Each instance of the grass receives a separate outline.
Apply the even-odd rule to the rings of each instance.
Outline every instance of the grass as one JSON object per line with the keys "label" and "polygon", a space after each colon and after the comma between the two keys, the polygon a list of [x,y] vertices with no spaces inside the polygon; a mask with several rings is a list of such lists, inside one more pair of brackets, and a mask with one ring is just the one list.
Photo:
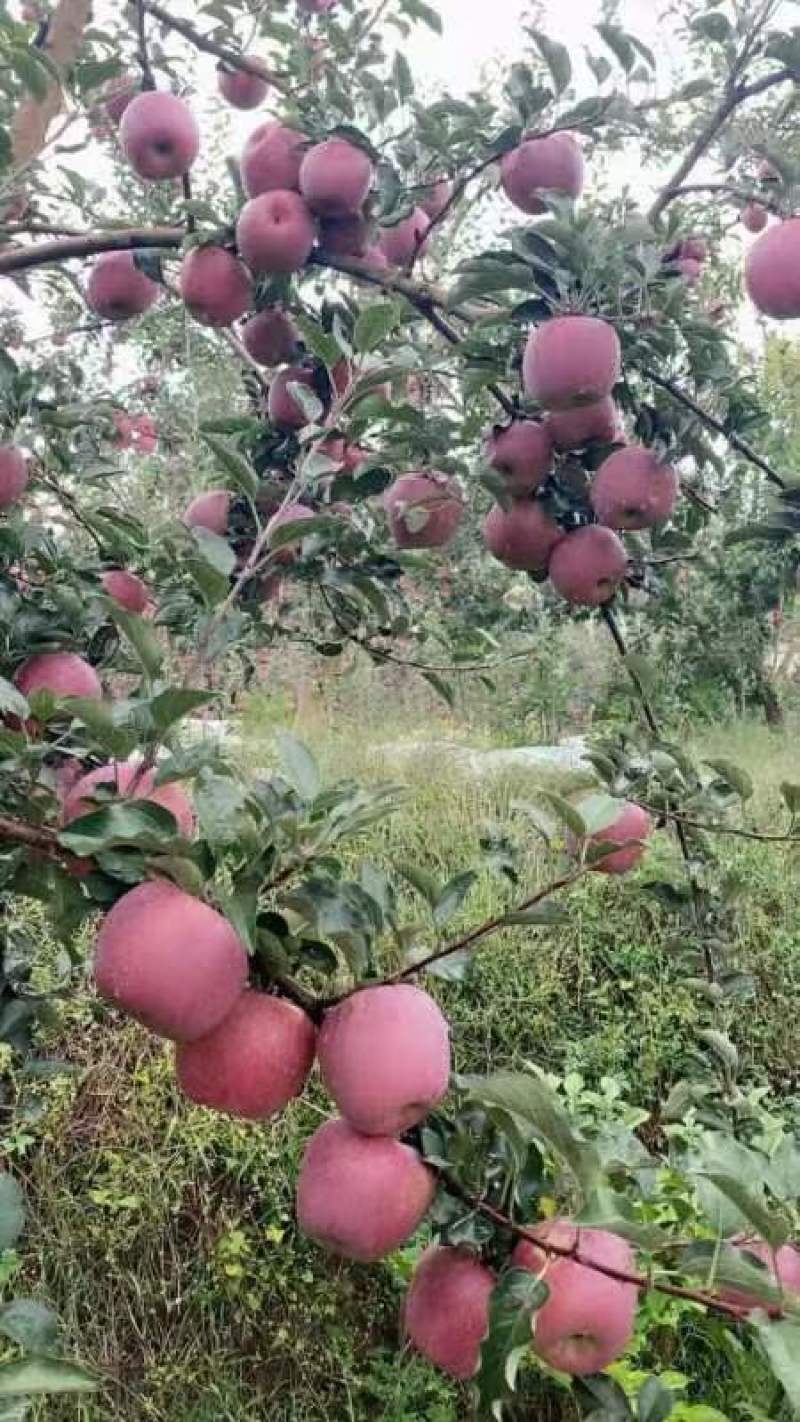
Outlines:
{"label": "grass", "polygon": [[[13,1285],[46,1297],[61,1313],[67,1346],[109,1375],[109,1385],[94,1399],[42,1401],[32,1414],[49,1422],[251,1422],[328,1422],[461,1422],[470,1415],[466,1395],[413,1356],[398,1352],[398,1311],[417,1245],[372,1269],[333,1262],[295,1234],[291,1188],[305,1138],[330,1108],[319,1086],[274,1124],[240,1125],[187,1105],[175,1091],[169,1050],[132,1025],[112,1022],[88,991],[69,1004],[45,1045],[80,1070],[38,1088],[38,1101],[9,1143],[26,1182],[33,1211]],[[665,915],[636,885],[642,874],[622,882],[584,881],[571,892],[565,927],[500,934],[482,947],[471,983],[433,985],[452,1022],[456,1067],[468,1072],[530,1059],[558,1073],[577,1072],[588,1088],[614,1075],[627,1099],[651,1109],[686,1066],[701,1006],[682,982]],[[725,861],[748,881],[748,893],[736,926],[735,956],[759,981],[756,1001],[733,1009],[730,1026],[749,1076],[791,1100],[798,1095],[800,950],[796,920],[798,861],[794,852],[731,839],[724,842]],[[469,781],[428,754],[404,766],[411,794],[404,810],[376,828],[357,851],[388,865],[414,861],[443,879],[474,862],[482,823],[508,820],[512,803],[531,791],[525,778]],[[744,1417],[745,1382],[696,1317],[680,1335],[665,1328],[661,1363],[701,1370],[693,1394],[732,1418]],[[780,779],[792,777],[792,740],[739,724],[706,737],[700,749],[757,768],[760,786],[748,816],[767,825],[778,811]],[[381,746],[414,733],[414,724],[357,726],[332,741],[324,725],[309,729],[327,776],[397,777]],[[569,1422],[578,1415],[568,1393],[530,1368],[518,1417]],[[257,702],[245,712],[245,762],[263,765],[279,714],[261,714]],[[545,851],[519,816],[522,884],[536,883],[546,871]],[[472,922],[498,909],[498,880],[484,873],[467,908]],[[647,870],[678,868],[668,837],[660,834]],[[445,719],[425,736],[464,739],[464,728]],[[652,1363],[652,1338],[637,1358]]]}

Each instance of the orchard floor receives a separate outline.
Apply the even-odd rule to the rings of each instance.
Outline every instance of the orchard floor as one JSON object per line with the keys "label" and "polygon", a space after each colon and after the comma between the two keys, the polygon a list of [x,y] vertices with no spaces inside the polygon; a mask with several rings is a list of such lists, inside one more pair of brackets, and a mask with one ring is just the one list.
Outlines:
{"label": "orchard floor", "polygon": [[[103,1012],[88,990],[68,1009],[46,1045],[80,1070],[39,1087],[39,1104],[9,1142],[28,1189],[32,1212],[13,1286],[36,1292],[54,1304],[63,1320],[67,1347],[108,1374],[109,1386],[90,1400],[41,1401],[30,1414],[37,1419],[136,1422],[348,1422],[462,1422],[471,1416],[466,1396],[414,1356],[399,1351],[397,1314],[406,1280],[421,1243],[370,1269],[333,1262],[296,1235],[292,1215],[292,1185],[304,1139],[329,1109],[320,1088],[271,1126],[237,1125],[185,1104],[174,1088],[169,1051]],[[691,1050],[697,1002],[683,985],[668,946],[669,925],[657,903],[636,884],[631,880],[585,882],[572,893],[569,923],[555,930],[517,931],[486,943],[469,985],[434,983],[451,1019],[457,1069],[480,1071],[530,1058],[557,1074],[576,1073],[575,1091],[597,1089],[612,1076],[628,1100],[652,1108],[680,1074]],[[797,914],[800,862],[796,852],[728,838],[723,854],[748,885],[737,923],[736,955],[758,978],[758,999],[734,1009],[729,1027],[741,1053],[744,1077],[800,1104],[800,931]],[[468,783],[424,759],[403,773],[412,790],[407,809],[377,827],[359,851],[386,863],[410,860],[447,876],[471,864],[483,822],[503,819],[512,798],[525,795],[521,783]],[[700,1315],[672,1304],[638,1341],[625,1365],[690,1372],[694,1404],[672,1415],[697,1422],[758,1416],[760,1377],[726,1360]],[[769,826],[779,814],[778,784],[797,775],[796,731],[780,737],[742,723],[707,737],[702,747],[750,765],[759,775],[758,799],[746,811],[751,822]],[[316,747],[328,778],[385,773],[362,730]],[[565,1390],[530,1367],[514,1417],[549,1422],[579,1415]],[[469,905],[470,921],[485,916],[497,901],[497,882],[483,876]],[[246,716],[246,758],[256,766],[268,759],[257,713]],[[522,883],[536,882],[543,853],[532,836]],[[674,850],[663,834],[647,868],[669,868]]]}

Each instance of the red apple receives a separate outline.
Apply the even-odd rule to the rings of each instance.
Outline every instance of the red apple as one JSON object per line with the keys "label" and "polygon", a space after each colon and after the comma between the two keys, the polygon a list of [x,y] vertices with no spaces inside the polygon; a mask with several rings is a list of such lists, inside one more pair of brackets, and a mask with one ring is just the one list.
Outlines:
{"label": "red apple", "polygon": [[164,91],[147,90],[137,95],[125,109],[120,123],[119,136],[123,152],[139,176],[147,181],[158,181],[179,177],[190,170],[199,152],[200,136],[198,124],[187,104],[175,95]]}
{"label": "red apple", "polygon": [[590,501],[600,523],[618,530],[642,530],[670,517],[675,507],[679,490],[679,481],[676,471],[670,466],[661,462],[651,449],[631,446],[613,452],[601,465],[594,477],[590,494]]}
{"label": "red apple", "polygon": [[150,600],[150,590],[140,577],[126,570],[114,569],[102,574],[100,579],[103,589],[112,600],[125,609],[134,613],[141,614],[146,608]]}
{"label": "red apple", "polygon": [[446,475],[436,472],[407,474],[397,479],[383,496],[383,503],[392,537],[399,548],[425,548],[440,547],[448,543],[456,533],[463,515],[464,507],[456,485]]}
{"label": "red apple", "polygon": [[92,797],[97,786],[112,788],[116,797],[146,800],[161,806],[170,812],[177,821],[177,833],[188,840],[194,835],[195,819],[193,808],[184,790],[175,781],[155,788],[155,770],[148,770],[142,773],[136,761],[112,762],[87,773],[76,781],[64,798],[63,809],[63,824],[68,823],[99,808],[99,802],[93,804]]}
{"label": "red apple", "polygon": [[696,262],[702,265],[706,261],[708,253],[707,241],[701,237],[691,237],[682,241],[680,245],[679,256]]}
{"label": "red apple", "polygon": [[444,1246],[433,1246],[425,1251],[416,1267],[406,1299],[403,1317],[404,1331],[414,1346],[435,1365],[456,1378],[467,1379],[475,1374],[479,1365],[481,1344],[488,1334],[490,1300],[495,1284],[494,1274],[467,1249]]}
{"label": "red apple", "polygon": [[627,555],[621,540],[610,529],[595,525],[580,528],[568,534],[553,551],[548,568],[549,577],[553,585],[567,601],[577,605],[598,606],[611,600],[627,572]]}
{"label": "red apple", "polygon": [[677,262],[677,269],[684,278],[689,286],[693,286],[697,283],[702,274],[703,264],[699,261],[690,257],[681,257]]}
{"label": "red apple", "polygon": [[775,223],[755,241],[747,253],[745,268],[745,281],[749,296],[760,312],[776,319],[795,319],[800,317],[800,216]]}
{"label": "red apple", "polygon": [[550,432],[546,424],[530,420],[517,420],[506,428],[495,427],[486,443],[486,457],[490,466],[502,474],[509,492],[516,497],[535,492],[551,472],[553,465],[553,446]]}
{"label": "red apple", "polygon": [[409,265],[423,245],[430,221],[427,215],[421,207],[416,207],[410,215],[392,226],[386,226],[379,229],[377,244],[379,249],[390,266],[405,267]]}
{"label": "red apple", "polygon": [[303,268],[313,248],[316,232],[314,221],[303,199],[298,193],[287,190],[271,190],[249,200],[240,212],[236,228],[236,241],[241,257],[256,275],[273,274],[287,274]]}
{"label": "red apple", "polygon": [[548,415],[546,423],[556,449],[564,451],[579,449],[594,441],[608,443],[618,440],[621,436],[618,411],[612,398],[608,396],[595,403],[561,411],[553,411]]}
{"label": "red apple", "polygon": [[536,215],[548,210],[540,194],[550,191],[576,197],[582,192],[584,181],[584,163],[581,149],[572,135],[565,133],[557,133],[541,138],[527,140],[504,156],[501,162],[501,184],[510,201],[523,212]]}
{"label": "red apple", "polygon": [[343,139],[334,137],[312,147],[306,152],[301,165],[299,178],[300,190],[310,209],[319,216],[329,218],[342,217],[358,213],[368,194],[373,179],[373,165],[367,154],[361,149]]}
{"label": "red apple", "polygon": [[[542,1274],[550,1295],[533,1317],[533,1351],[549,1366],[568,1375],[582,1376],[601,1371],[624,1354],[632,1337],[638,1298],[637,1286],[610,1277],[567,1257],[550,1256],[531,1241],[521,1239],[512,1255],[513,1266]],[[626,1273],[635,1273],[635,1256],[626,1241],[608,1231],[577,1227],[558,1219],[537,1229],[543,1243],[551,1242],[565,1248],[575,1245],[581,1258]]]}
{"label": "red apple", "polygon": [[296,352],[298,340],[298,332],[291,319],[281,308],[273,306],[258,312],[247,320],[241,329],[241,339],[249,355],[259,364],[274,366],[290,360]]}
{"label": "red apple", "polygon": [[[764,1239],[743,1236],[737,1236],[729,1242],[747,1256],[753,1256],[766,1266],[763,1282],[780,1286],[784,1293],[788,1293],[794,1305],[800,1307],[800,1250],[792,1245],[781,1246],[775,1252],[774,1259],[772,1249]],[[755,1295],[748,1294],[745,1290],[730,1288],[719,1289],[720,1299],[736,1307],[745,1315],[755,1309],[763,1308],[773,1317],[781,1311],[777,1305],[767,1305]]]}
{"label": "red apple", "polygon": [[[293,562],[297,552],[305,536],[301,524],[315,517],[314,511],[303,505],[295,502],[286,505],[278,510],[269,520],[267,524],[268,535],[281,527],[298,524],[297,537],[290,542],[282,545],[274,554],[274,561],[285,564]],[[268,547],[271,541],[268,536]]]}
{"label": "red apple", "polygon": [[330,1120],[315,1131],[305,1151],[298,1182],[296,1214],[300,1230],[331,1251],[362,1262],[375,1262],[403,1245],[417,1229],[432,1203],[436,1188],[436,1179],[415,1150],[395,1139],[357,1133],[345,1120]]}
{"label": "red apple", "polygon": [[551,319],[533,330],[529,336],[523,358],[523,380],[526,393],[549,409],[558,410],[595,403],[609,395],[621,372],[621,350],[616,331],[609,323],[594,317],[570,315]]}
{"label": "red apple", "polygon": [[245,144],[240,162],[242,181],[247,196],[252,198],[271,190],[290,190],[299,191],[299,174],[306,143],[304,135],[275,121],[268,121],[255,129],[249,136]]}
{"label": "red apple", "polygon": [[420,197],[419,205],[431,221],[437,220],[450,199],[452,191],[452,185],[445,177],[431,181],[426,187]]}
{"label": "red apple", "polygon": [[742,224],[748,232],[755,234],[762,232],[768,224],[768,211],[762,204],[752,201],[743,208],[740,217]]}
{"label": "red apple", "polygon": [[14,682],[19,691],[26,697],[39,690],[47,690],[57,697],[75,697],[100,700],[102,696],[101,684],[96,671],[85,659],[75,653],[54,651],[36,654],[24,662],[15,673]]}
{"label": "red apple", "polygon": [[226,327],[245,313],[253,302],[253,284],[245,267],[232,253],[221,247],[208,245],[194,248],[185,255],[181,266],[179,284],[181,297],[193,316],[203,324],[213,327]]}
{"label": "red apple", "polygon": [[[645,852],[645,842],[653,831],[653,822],[649,814],[637,804],[627,801],[621,808],[620,814],[611,825],[588,836],[587,843],[625,845],[620,850],[609,854],[592,866],[593,870],[606,874],[619,875],[627,873],[637,866]],[[579,852],[580,846],[579,841],[570,838],[570,848],[573,853]]]}
{"label": "red apple", "polygon": [[319,244],[322,250],[333,255],[364,257],[369,252],[373,226],[362,214],[352,214],[338,219],[323,220],[320,224]]}
{"label": "red apple", "polygon": [[19,448],[12,444],[0,445],[0,510],[5,510],[17,503],[27,487],[29,475],[27,459]]}
{"label": "red apple", "polygon": [[330,1010],[325,1016],[319,1037],[318,1054],[322,1077],[339,1110],[352,1127],[368,1135],[399,1135],[421,1120],[446,1095],[450,1065],[449,1031],[447,1022],[433,998],[421,990],[405,983],[360,989]]}
{"label": "red apple", "polygon": [[87,304],[102,318],[114,322],[127,320],[146,311],[158,299],[159,287],[136,265],[133,253],[128,251],[116,251],[100,255],[92,265],[85,291]]}
{"label": "red apple", "polygon": [[194,1040],[212,1031],[232,1009],[247,984],[247,953],[229,922],[213,909],[167,881],[151,881],[137,885],[118,900],[102,922],[97,938],[93,973],[99,994],[160,1036],[181,1042]]}
{"label": "red apple", "polygon": [[227,535],[231,500],[231,494],[226,490],[217,489],[201,493],[192,499],[182,515],[182,520],[189,528],[200,527],[221,536]]}
{"label": "red apple", "polygon": [[314,372],[305,366],[288,366],[276,372],[270,384],[267,404],[269,419],[280,429],[301,429],[310,422],[309,418],[300,402],[289,389],[289,385],[299,385],[307,388],[316,395]]}
{"label": "red apple", "polygon": [[248,990],[240,996],[229,1013],[209,1034],[177,1046],[175,1059],[178,1082],[185,1095],[198,1104],[248,1120],[264,1120],[277,1113],[302,1092],[315,1058],[316,1029],[304,1011],[286,999]]}
{"label": "red apple", "polygon": [[539,501],[515,501],[507,512],[496,504],[490,511],[483,524],[483,538],[490,553],[507,567],[515,570],[546,571],[552,551],[564,537],[564,531],[547,513]]}
{"label": "red apple", "polygon": [[221,62],[217,67],[217,81],[219,92],[233,107],[243,110],[250,110],[259,106],[265,98],[269,87],[267,79],[251,71],[228,67]]}

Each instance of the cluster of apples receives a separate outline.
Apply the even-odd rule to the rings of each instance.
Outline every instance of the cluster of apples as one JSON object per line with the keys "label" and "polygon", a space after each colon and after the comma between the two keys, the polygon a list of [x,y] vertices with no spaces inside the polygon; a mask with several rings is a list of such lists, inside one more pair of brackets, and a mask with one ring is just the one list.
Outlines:
{"label": "cluster of apples", "polygon": [[153,417],[146,413],[132,413],[118,408],[112,415],[115,432],[115,442],[120,449],[131,449],[138,453],[149,454],[154,453],[158,445],[158,430]]}

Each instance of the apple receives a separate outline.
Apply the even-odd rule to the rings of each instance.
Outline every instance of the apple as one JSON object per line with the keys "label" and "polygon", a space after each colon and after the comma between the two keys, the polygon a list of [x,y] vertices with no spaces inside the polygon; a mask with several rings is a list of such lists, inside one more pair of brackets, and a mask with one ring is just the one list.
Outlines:
{"label": "apple", "polygon": [[100,255],[92,265],[86,287],[85,294],[87,303],[97,315],[112,322],[125,321],[148,310],[158,298],[160,287],[136,265],[133,253],[129,251],[115,251]]}
{"label": "apple", "polygon": [[306,152],[301,165],[299,179],[301,193],[311,210],[320,217],[335,218],[358,213],[368,195],[374,172],[372,163],[366,152],[343,139],[334,137],[313,146]]}
{"label": "apple", "polygon": [[403,1331],[420,1353],[444,1371],[458,1379],[468,1379],[476,1373],[479,1365],[481,1344],[488,1334],[490,1300],[495,1284],[495,1275],[465,1247],[432,1246],[423,1253],[413,1274],[403,1313]]}
{"label": "apple", "polygon": [[182,299],[194,317],[203,324],[213,327],[226,327],[243,315],[252,304],[254,294],[252,281],[246,268],[231,252],[219,246],[208,245],[194,248],[184,256],[180,269],[179,288]]}
{"label": "apple", "polygon": [[326,1013],[319,1036],[318,1057],[323,1080],[342,1115],[355,1129],[369,1135],[399,1135],[417,1123],[446,1095],[450,1066],[449,1025],[432,997],[410,984],[391,984],[359,989]]}
{"label": "apple", "polygon": [[249,200],[241,210],[236,227],[236,241],[241,257],[256,275],[288,274],[303,268],[310,254],[316,237],[316,228],[311,214],[304,200],[298,193],[288,190],[271,190]]}
{"label": "apple", "polygon": [[217,65],[217,82],[219,93],[234,107],[241,110],[250,110],[259,106],[265,98],[269,87],[267,79],[251,71],[228,67],[223,62]]}
{"label": "apple", "polygon": [[[771,1248],[764,1239],[739,1235],[729,1242],[747,1256],[752,1256],[766,1266],[764,1282],[780,1286],[784,1293],[791,1295],[794,1305],[800,1307],[800,1250],[791,1244],[778,1247],[774,1256]],[[745,1315],[755,1309],[765,1309],[772,1317],[781,1313],[778,1305],[767,1305],[756,1296],[749,1294],[744,1289],[727,1288],[719,1289],[720,1299],[736,1307]],[[752,1263],[752,1258],[746,1261]]]}
{"label": "apple", "polygon": [[150,590],[141,578],[127,570],[113,569],[102,574],[100,579],[103,589],[110,598],[126,610],[139,614],[143,613],[150,600]]}
{"label": "apple", "polygon": [[[520,1240],[512,1253],[512,1265],[542,1275],[550,1294],[533,1319],[533,1350],[548,1366],[574,1377],[600,1372],[623,1355],[632,1337],[638,1298],[637,1285],[620,1281],[567,1257],[549,1255],[531,1240]],[[564,1247],[576,1247],[580,1258],[627,1273],[635,1273],[635,1257],[627,1241],[605,1230],[578,1227],[557,1219],[536,1229],[544,1245],[548,1242]]]}
{"label": "apple", "polygon": [[14,683],[19,691],[26,697],[39,690],[48,690],[57,698],[74,697],[97,700],[102,698],[102,688],[97,672],[85,659],[75,653],[60,651],[38,653],[26,660],[17,670],[14,676]]}
{"label": "apple", "polygon": [[445,178],[439,178],[429,182],[421,193],[418,205],[432,222],[437,220],[449,201],[452,193],[452,184]]}
{"label": "apple", "polygon": [[424,239],[431,222],[422,207],[416,207],[409,216],[391,226],[380,227],[378,234],[377,245],[389,266],[405,267],[410,264],[424,244]]}
{"label": "apple", "polygon": [[195,817],[191,803],[184,790],[175,782],[155,787],[155,770],[140,771],[138,761],[110,762],[83,775],[73,784],[63,799],[63,824],[68,823],[101,807],[99,802],[93,803],[94,792],[98,786],[113,788],[116,797],[146,800],[161,806],[173,815],[177,823],[177,833],[189,840],[194,835]]}
{"label": "apple", "polygon": [[306,146],[306,140],[303,134],[276,121],[268,121],[254,129],[246,141],[240,161],[241,176],[245,192],[250,199],[272,190],[290,190],[299,191],[299,176],[301,163]]}
{"label": "apple", "polygon": [[399,548],[425,548],[440,547],[448,543],[456,533],[463,515],[464,507],[456,485],[446,475],[433,471],[429,473],[413,473],[399,477],[383,495],[383,504],[392,537]]}
{"label": "apple", "polygon": [[300,429],[311,422],[300,402],[289,389],[289,385],[296,385],[306,387],[318,398],[315,384],[314,371],[304,366],[288,366],[276,372],[270,384],[267,405],[269,418],[280,430]]}
{"label": "apple", "polygon": [[572,197],[580,196],[584,183],[584,162],[580,146],[571,134],[557,133],[540,138],[528,139],[505,155],[501,162],[501,184],[509,200],[523,212],[534,215],[544,213],[548,208],[540,195],[544,192],[556,192]]}
{"label": "apple", "polygon": [[333,1119],[320,1126],[307,1144],[298,1181],[296,1211],[299,1230],[331,1251],[362,1262],[376,1262],[404,1244],[417,1229],[431,1205],[436,1189],[436,1178],[415,1150],[393,1138],[360,1134],[344,1120]]}
{"label": "apple", "polygon": [[292,359],[296,351],[299,338],[296,327],[288,315],[278,306],[270,306],[250,317],[241,328],[242,343],[253,360],[267,366],[275,366]]}
{"label": "apple", "polygon": [[490,553],[504,565],[514,570],[545,571],[553,550],[565,536],[564,531],[547,513],[539,501],[515,501],[507,512],[497,504],[490,511],[483,523],[483,538]]}
{"label": "apple", "polygon": [[566,600],[574,604],[586,606],[598,606],[610,601],[626,575],[628,560],[624,545],[613,530],[597,525],[580,527],[566,536],[553,551],[548,568],[549,577],[554,586]]}
{"label": "apple", "polygon": [[315,1059],[316,1029],[307,1014],[286,999],[255,991],[244,991],[221,1022],[206,1035],[177,1045],[175,1057],[178,1083],[186,1096],[196,1103],[248,1120],[264,1120],[280,1111],[302,1091]]}
{"label": "apple", "polygon": [[680,245],[679,256],[694,261],[702,265],[707,260],[708,252],[707,241],[701,237],[691,237],[682,241]]}
{"label": "apple", "polygon": [[[294,502],[286,505],[278,510],[269,520],[267,524],[267,532],[269,536],[280,527],[296,524],[300,525],[306,521],[315,517],[314,511],[299,503]],[[289,543],[283,544],[274,552],[274,561],[286,564],[293,562],[305,535],[301,527],[297,529],[297,537]],[[270,547],[270,538],[268,537],[267,546]]]}
{"label": "apple", "polygon": [[182,521],[190,528],[200,527],[221,536],[227,535],[231,501],[231,495],[227,490],[217,489],[199,494],[192,499],[182,515]]}
{"label": "apple", "polygon": [[598,318],[580,315],[569,315],[550,319],[533,330],[528,338],[523,358],[523,382],[526,393],[550,410],[561,410],[595,403],[609,396],[621,373],[621,353],[619,339],[613,326]]}
{"label": "apple", "polygon": [[186,103],[175,95],[164,91],[147,90],[137,95],[124,110],[119,129],[119,139],[124,154],[138,175],[146,181],[158,181],[179,177],[190,170],[199,153],[200,133],[196,119]]}
{"label": "apple", "polygon": [[486,442],[486,458],[491,467],[503,475],[508,491],[516,497],[535,492],[553,470],[553,445],[550,431],[546,424],[531,420],[517,420],[505,429],[496,426]]}
{"label": "apple", "polygon": [[607,396],[595,403],[549,413],[545,422],[556,450],[565,451],[579,449],[594,441],[606,443],[617,441],[622,437],[617,408],[611,396]]}
{"label": "apple", "polygon": [[[640,805],[628,801],[621,806],[620,813],[610,826],[587,836],[586,844],[618,844],[626,846],[609,854],[591,866],[593,871],[614,875],[621,875],[629,872],[638,865],[645,853],[645,842],[651,835],[654,827],[651,816]],[[569,845],[571,852],[578,853],[580,849],[580,841],[570,838]]]}
{"label": "apple", "polygon": [[702,274],[703,264],[696,259],[689,257],[681,257],[677,262],[677,268],[679,272],[684,278],[689,286],[694,286],[698,281]]}
{"label": "apple", "polygon": [[27,458],[15,444],[0,445],[0,510],[6,510],[19,501],[27,486],[29,477]]}
{"label": "apple", "polygon": [[756,201],[751,201],[743,209],[740,216],[742,224],[748,232],[755,234],[762,232],[767,227],[769,214],[766,208]]}
{"label": "apple", "polygon": [[333,255],[364,257],[368,254],[374,226],[361,214],[352,214],[348,216],[332,219],[322,220],[320,224],[319,244],[322,250]]}
{"label": "apple", "polygon": [[620,530],[641,530],[668,519],[674,510],[679,491],[679,477],[672,467],[660,461],[653,451],[643,447],[631,446],[613,452],[601,465],[594,477],[590,493],[590,502],[601,524]]}
{"label": "apple", "polygon": [[778,319],[795,319],[800,317],[800,216],[782,221],[769,227],[752,245],[747,254],[745,266],[745,282],[748,293],[756,308],[765,315]]}

